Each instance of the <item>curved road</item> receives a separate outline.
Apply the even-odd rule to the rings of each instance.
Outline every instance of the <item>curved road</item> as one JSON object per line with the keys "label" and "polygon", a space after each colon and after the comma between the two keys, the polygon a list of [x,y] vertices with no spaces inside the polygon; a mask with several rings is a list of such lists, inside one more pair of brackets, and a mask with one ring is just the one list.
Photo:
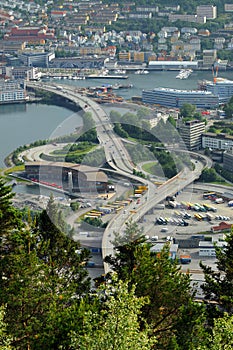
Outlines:
{"label": "curved road", "polygon": [[[210,160],[206,157],[189,151],[190,157],[195,158],[195,168],[192,172],[188,167],[184,166],[183,170],[176,176],[169,180],[158,188],[155,184],[148,180],[140,178],[132,174],[134,165],[128,153],[123,144],[122,140],[113,131],[113,127],[106,112],[102,109],[100,105],[85,96],[78,94],[74,87],[70,86],[51,84],[46,84],[30,82],[26,86],[34,88],[38,88],[53,92],[71,100],[81,107],[84,111],[92,113],[92,117],[96,125],[99,142],[104,148],[106,159],[109,165],[120,174],[142,183],[146,185],[148,189],[137,206],[137,210],[133,213],[135,205],[132,203],[127,209],[125,214],[120,213],[115,216],[110,222],[104,233],[102,243],[102,254],[103,258],[107,255],[114,254],[113,246],[111,241],[114,237],[114,232],[124,232],[126,222],[132,217],[135,222],[139,220],[158,203],[165,199],[168,195],[173,195],[190,184],[196,179],[198,179],[202,171],[205,166],[211,166]],[[104,264],[105,272],[109,271],[109,265]]]}

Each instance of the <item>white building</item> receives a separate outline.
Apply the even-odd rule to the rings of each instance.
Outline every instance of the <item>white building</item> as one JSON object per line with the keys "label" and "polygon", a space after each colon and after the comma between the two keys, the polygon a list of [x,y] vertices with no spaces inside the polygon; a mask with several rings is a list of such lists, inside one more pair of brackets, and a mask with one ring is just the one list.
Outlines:
{"label": "white building", "polygon": [[198,5],[197,8],[196,12],[198,16],[205,16],[207,20],[208,19],[215,19],[217,16],[217,7],[212,5]]}
{"label": "white building", "polygon": [[230,150],[233,146],[233,136],[224,134],[223,133],[217,134],[209,132],[202,134],[202,148],[208,148],[222,150]]}
{"label": "white building", "polygon": [[200,241],[199,244],[199,256],[214,257],[216,257],[215,249],[215,245],[218,247],[223,248],[228,244],[224,241],[219,241],[215,242],[209,241]]}
{"label": "white building", "polygon": [[15,103],[25,102],[26,100],[26,93],[24,87],[21,87],[20,84],[13,81],[6,82],[3,80],[1,81],[0,82],[0,104]]}

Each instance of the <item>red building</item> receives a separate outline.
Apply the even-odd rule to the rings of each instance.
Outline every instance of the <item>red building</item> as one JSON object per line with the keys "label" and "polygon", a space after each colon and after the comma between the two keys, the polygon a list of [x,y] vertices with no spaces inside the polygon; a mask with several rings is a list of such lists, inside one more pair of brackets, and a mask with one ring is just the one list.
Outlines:
{"label": "red building", "polygon": [[215,226],[211,227],[211,231],[217,233],[215,232],[230,231],[232,227],[232,224],[227,224],[226,222],[222,222],[217,226]]}
{"label": "red building", "polygon": [[35,43],[44,41],[48,39],[53,39],[54,37],[54,33],[55,33],[54,29],[50,29],[49,30],[47,26],[37,27],[21,27],[15,26],[10,29],[10,30],[4,37],[5,40],[18,41],[24,41],[32,43]]}

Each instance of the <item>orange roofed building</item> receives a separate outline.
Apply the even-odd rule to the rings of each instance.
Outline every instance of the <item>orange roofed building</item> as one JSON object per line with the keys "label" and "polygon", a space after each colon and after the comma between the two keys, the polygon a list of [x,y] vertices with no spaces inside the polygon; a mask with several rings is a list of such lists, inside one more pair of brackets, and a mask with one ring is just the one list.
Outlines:
{"label": "orange roofed building", "polygon": [[215,232],[230,231],[233,225],[231,224],[227,224],[226,222],[222,222],[217,226],[215,226],[211,227],[211,231],[217,233]]}
{"label": "orange roofed building", "polygon": [[47,26],[37,27],[20,27],[16,26],[11,28],[9,32],[4,36],[4,40],[17,41],[36,43],[44,41],[48,39],[53,39],[55,34],[55,30],[54,29],[50,29],[49,30]]}

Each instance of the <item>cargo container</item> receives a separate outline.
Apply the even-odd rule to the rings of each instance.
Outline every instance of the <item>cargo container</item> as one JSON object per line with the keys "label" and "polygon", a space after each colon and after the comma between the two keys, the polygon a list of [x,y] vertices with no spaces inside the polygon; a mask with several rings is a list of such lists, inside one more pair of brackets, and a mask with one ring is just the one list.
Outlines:
{"label": "cargo container", "polygon": [[187,264],[191,263],[191,256],[189,255],[180,255],[179,259],[181,264]]}

